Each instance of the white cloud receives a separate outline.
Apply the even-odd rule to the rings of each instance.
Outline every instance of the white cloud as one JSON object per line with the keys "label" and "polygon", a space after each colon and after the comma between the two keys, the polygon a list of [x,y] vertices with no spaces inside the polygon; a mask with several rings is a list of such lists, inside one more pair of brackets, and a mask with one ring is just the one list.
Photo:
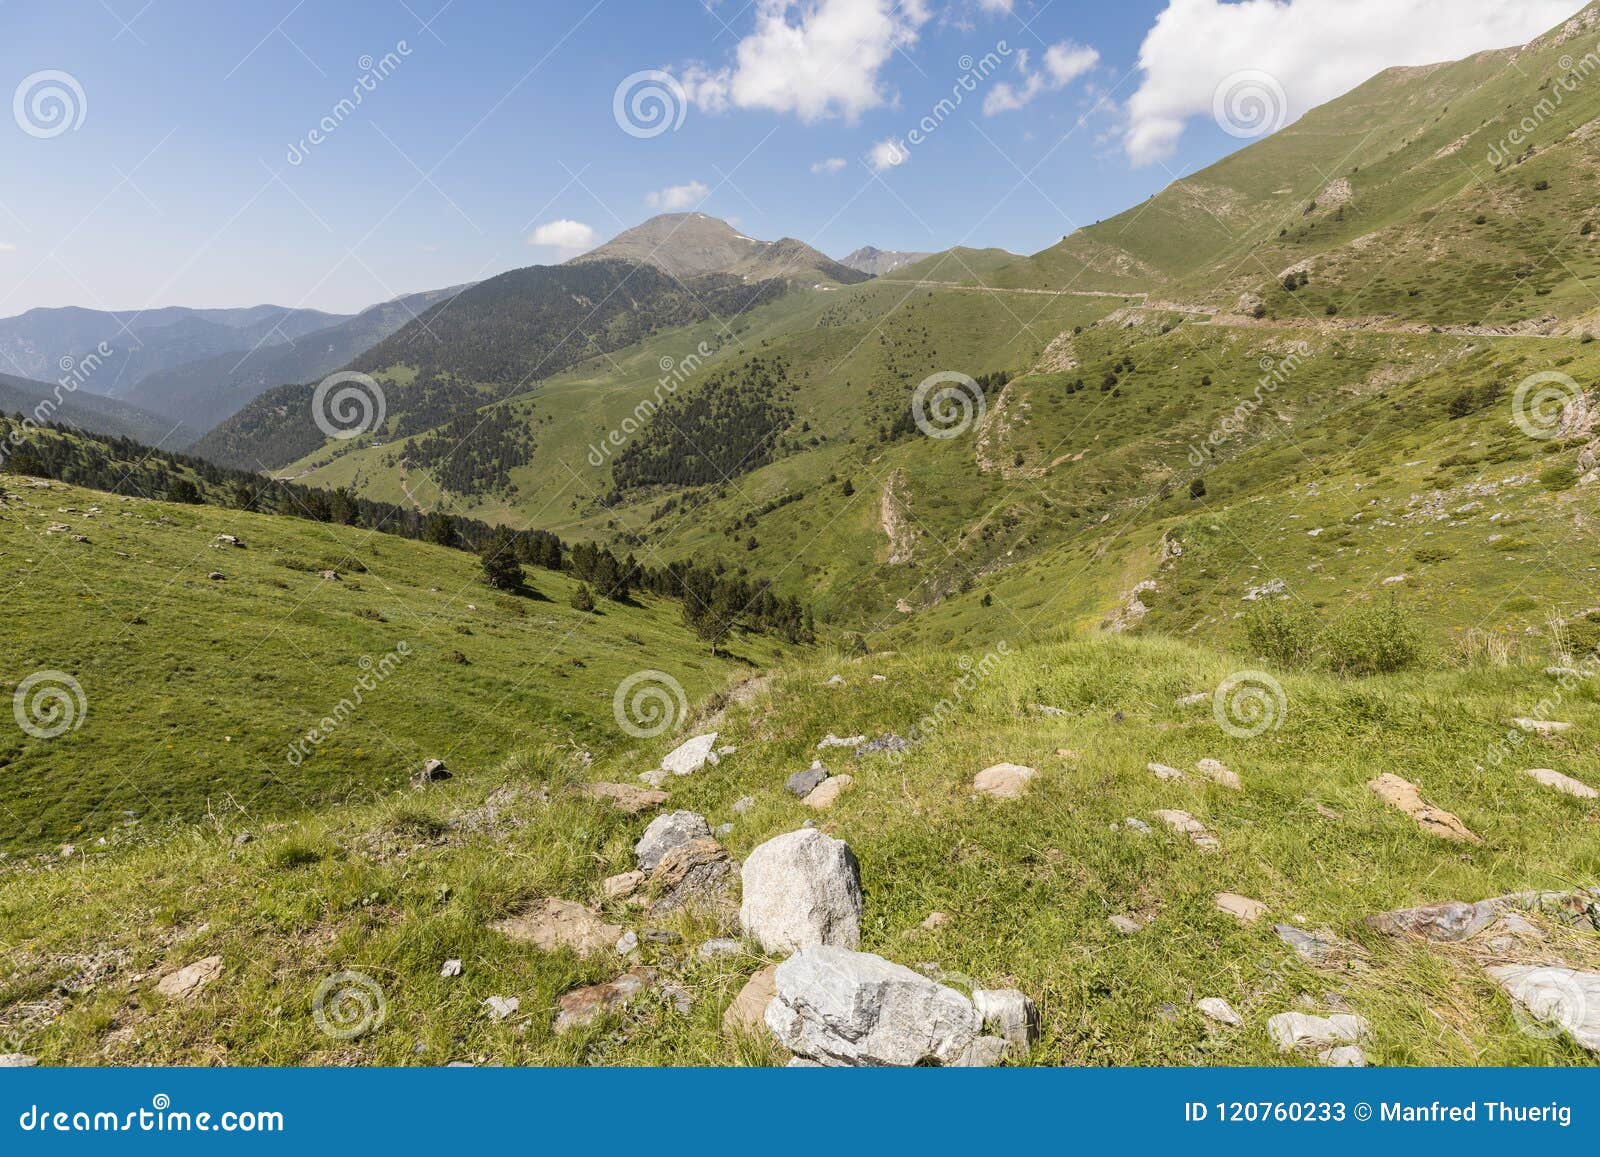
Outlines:
{"label": "white cloud", "polygon": [[879,72],[897,50],[911,47],[930,15],[923,0],[756,0],[756,28],[737,44],[732,64],[714,70],[698,64],[685,69],[679,79],[694,103],[711,112],[732,108],[793,113],[808,122],[839,115],[852,122],[863,112],[887,103]]}
{"label": "white cloud", "polygon": [[834,174],[843,170],[847,163],[843,157],[830,157],[812,164],[809,170],[814,174]]}
{"label": "white cloud", "polygon": [[1151,163],[1173,153],[1189,118],[1211,115],[1217,91],[1224,79],[1243,71],[1269,74],[1281,86],[1286,106],[1271,120],[1289,120],[1355,87],[1384,68],[1458,59],[1484,50],[1521,44],[1553,27],[1584,6],[1578,0],[1393,0],[1170,0],[1141,45],[1138,62],[1144,78],[1129,102],[1124,147],[1135,164]]}
{"label": "white cloud", "polygon": [[887,138],[874,144],[869,152],[869,161],[875,171],[882,172],[902,164],[909,159],[909,151],[902,142],[894,138]]}
{"label": "white cloud", "polygon": [[15,244],[3,241],[0,241],[0,252],[8,252],[15,251],[16,248]]}
{"label": "white cloud", "polygon": [[1014,0],[979,0],[979,6],[984,12],[992,14],[1010,14],[1013,9]]}
{"label": "white cloud", "polygon": [[596,240],[595,230],[588,225],[571,219],[562,219],[539,225],[528,238],[528,244],[555,249],[560,256],[575,256],[593,247]]}
{"label": "white cloud", "polygon": [[1017,50],[1017,70],[1023,79],[1020,87],[1007,82],[998,83],[986,95],[983,108],[986,115],[1020,109],[1046,91],[1057,91],[1086,73],[1099,62],[1099,52],[1093,48],[1065,40],[1046,48],[1043,69],[1033,69],[1027,50]]}
{"label": "white cloud", "polygon": [[709,195],[710,189],[703,183],[697,180],[692,180],[688,183],[669,187],[646,195],[646,202],[650,207],[669,212],[678,211],[697,205]]}

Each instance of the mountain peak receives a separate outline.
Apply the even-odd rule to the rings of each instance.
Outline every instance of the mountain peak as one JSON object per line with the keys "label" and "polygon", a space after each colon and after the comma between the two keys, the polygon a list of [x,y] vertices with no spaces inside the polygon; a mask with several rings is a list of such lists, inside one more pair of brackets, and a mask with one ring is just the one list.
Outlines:
{"label": "mountain peak", "polygon": [[864,279],[862,274],[832,260],[805,242],[787,237],[771,243],[745,235],[724,220],[699,212],[662,213],[626,230],[594,250],[574,259],[574,263],[611,259],[627,260],[654,266],[680,280],[712,273],[735,274],[751,281],[777,278],[810,282],[854,283]]}
{"label": "mountain peak", "polygon": [[840,264],[871,276],[881,276],[929,257],[931,253],[904,251],[886,251],[870,245],[860,247],[842,259]]}

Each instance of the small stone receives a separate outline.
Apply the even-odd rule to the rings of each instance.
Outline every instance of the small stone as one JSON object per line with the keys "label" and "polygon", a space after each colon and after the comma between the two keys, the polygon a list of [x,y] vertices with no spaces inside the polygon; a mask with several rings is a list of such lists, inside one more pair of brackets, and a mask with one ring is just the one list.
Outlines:
{"label": "small stone", "polygon": [[1569,722],[1563,722],[1524,717],[1511,719],[1512,724],[1527,733],[1543,736],[1549,736],[1564,733],[1571,730],[1574,725]]}
{"label": "small stone", "polygon": [[637,950],[639,946],[640,939],[637,933],[630,929],[622,934],[615,943],[615,950],[618,955],[627,955]]}
{"label": "small stone", "polygon": [[689,739],[661,760],[661,769],[677,776],[689,775],[708,764],[715,765],[720,761],[714,750],[718,733],[712,732]]}
{"label": "small stone", "polygon": [[980,793],[999,799],[1015,799],[1023,794],[1028,784],[1038,773],[1035,768],[1008,763],[1001,763],[986,768],[975,777],[974,788]]}
{"label": "small stone", "polygon": [[844,686],[846,682],[841,675],[835,674],[825,681],[825,686]]}
{"label": "small stone", "polygon": [[921,929],[932,931],[947,926],[951,923],[951,919],[946,913],[939,911],[932,911],[921,923]]}
{"label": "small stone", "polygon": [[654,900],[650,908],[651,914],[660,915],[688,908],[714,910],[730,904],[731,885],[737,866],[723,847],[713,839],[703,838],[673,848],[663,856],[649,880]]}
{"label": "small stone", "polygon": [[452,978],[461,976],[463,972],[463,968],[461,960],[453,958],[444,961],[439,974],[441,978]]}
{"label": "small stone", "polygon": [[514,941],[530,943],[541,951],[552,952],[568,947],[583,959],[612,948],[624,931],[623,927],[604,922],[597,913],[575,902],[557,898],[548,898],[515,915],[495,922],[489,926]]}
{"label": "small stone", "polygon": [[891,733],[887,733],[856,747],[854,754],[858,756],[863,756],[888,753],[893,754],[904,752],[912,747],[912,743],[899,735]]}
{"label": "small stone", "polygon": [[723,1014],[722,1023],[724,1031],[730,1035],[759,1032],[765,1028],[764,1018],[767,1007],[776,994],[776,974],[778,966],[774,964],[761,969],[744,985]]}
{"label": "small stone", "polygon": [[728,956],[739,956],[744,954],[745,950],[743,943],[739,940],[721,938],[708,940],[699,945],[696,951],[697,956],[703,960],[709,961]]}
{"label": "small stone", "polygon": [[208,574],[208,580],[213,581],[225,581],[225,575],[221,572],[213,571]]}
{"label": "small stone", "polygon": [[413,785],[420,786],[452,778],[452,774],[440,760],[431,758],[424,762],[422,768],[412,774],[411,781]]}
{"label": "small stone", "polygon": [[1251,924],[1269,912],[1268,906],[1258,900],[1230,892],[1217,892],[1214,897],[1215,906],[1221,911],[1233,916],[1243,924]]}
{"label": "small stone", "polygon": [[10,1053],[0,1054],[0,1068],[20,1068],[33,1067],[37,1065],[37,1059],[29,1054],[17,1053]]}
{"label": "small stone", "polygon": [[496,1022],[503,1021],[516,1013],[520,1007],[520,998],[497,995],[490,995],[483,1003],[486,1008],[491,1019]]}
{"label": "small stone", "polygon": [[1410,816],[1424,832],[1443,838],[1464,842],[1481,843],[1480,839],[1473,833],[1453,814],[1426,803],[1415,785],[1391,773],[1385,773],[1368,782],[1368,786],[1385,802]]}
{"label": "small stone", "polygon": [[628,815],[636,815],[664,804],[670,798],[667,792],[659,790],[644,790],[627,784],[599,782],[582,784],[578,789],[580,793],[590,798],[609,800],[616,810]]}
{"label": "small stone", "polygon": [[1590,799],[1600,797],[1600,791],[1580,781],[1552,769],[1526,769],[1524,773],[1543,785],[1578,798]]}
{"label": "small stone", "polygon": [[1183,772],[1176,768],[1156,762],[1147,763],[1147,770],[1160,779],[1167,781],[1182,781],[1185,777]]}
{"label": "small stone", "polygon": [[785,789],[798,798],[804,799],[828,778],[829,772],[817,761],[809,768],[791,775],[785,782]]}
{"label": "small stone", "polygon": [[704,817],[694,812],[679,810],[659,816],[648,826],[635,847],[635,852],[640,868],[647,872],[653,872],[667,852],[698,839],[711,839],[711,829]]}
{"label": "small stone", "polygon": [[655,981],[656,975],[654,969],[636,968],[607,982],[573,990],[558,998],[557,1011],[552,1026],[556,1034],[562,1034],[574,1028],[590,1024],[605,1012],[623,1008]]}
{"label": "small stone", "polygon": [[1289,945],[1301,958],[1314,965],[1327,964],[1348,951],[1345,946],[1336,936],[1324,929],[1311,934],[1289,924],[1275,924],[1273,930],[1280,940]]}
{"label": "small stone", "polygon": [[1035,712],[1046,717],[1065,717],[1068,713],[1060,708],[1048,705],[1035,703],[1032,708]]}
{"label": "small stone", "polygon": [[1238,776],[1219,760],[1208,758],[1199,760],[1196,764],[1196,770],[1205,777],[1222,786],[1238,791],[1241,787],[1241,782]]}
{"label": "small stone", "polygon": [[877,683],[887,682],[887,677],[881,674],[876,674],[876,673],[871,676],[871,681]]}
{"label": "small stone", "polygon": [[1269,1017],[1266,1030],[1283,1054],[1298,1049],[1319,1049],[1357,1043],[1368,1036],[1370,1027],[1364,1018],[1351,1014],[1338,1014],[1328,1017],[1323,1017],[1292,1011]]}
{"label": "small stone", "polygon": [[658,768],[639,774],[638,779],[652,788],[659,789],[671,777],[671,773],[665,769]]}
{"label": "small stone", "polygon": [[1211,701],[1214,693],[1208,692],[1197,692],[1178,697],[1175,701],[1176,706],[1194,706]]}
{"label": "small stone", "polygon": [[194,1000],[202,990],[221,976],[223,971],[223,958],[219,955],[213,955],[192,963],[162,978],[157,985],[157,991],[170,999]]}
{"label": "small stone", "polygon": [[854,748],[866,742],[866,735],[861,735],[846,737],[840,737],[830,732],[826,737],[816,745],[819,750],[831,748]]}
{"label": "small stone", "polygon": [[1195,817],[1180,809],[1162,809],[1153,813],[1156,818],[1160,820],[1175,833],[1187,835],[1195,846],[1207,851],[1215,850],[1220,846],[1218,841]]}
{"label": "small stone", "polygon": [[645,942],[663,946],[675,944],[682,940],[682,935],[672,930],[651,928],[644,931],[642,938]]}
{"label": "small stone", "polygon": [[1243,1026],[1243,1019],[1226,1000],[1218,997],[1207,997],[1196,1002],[1196,1009],[1209,1020],[1233,1027]]}
{"label": "small stone", "polygon": [[1142,820],[1135,817],[1128,817],[1123,821],[1126,828],[1140,835],[1148,835],[1152,833],[1152,828]]}
{"label": "small stone", "polygon": [[972,1002],[982,1021],[982,1028],[990,1031],[1023,1053],[1039,1035],[1040,1019],[1035,1003],[1018,989],[973,989]]}
{"label": "small stone", "polygon": [[715,753],[720,757],[726,757],[737,753],[739,747],[732,745],[725,745],[717,748]]}
{"label": "small stone", "polygon": [[608,877],[602,883],[603,894],[609,899],[624,899],[633,894],[647,879],[646,873],[637,870],[622,873]]}
{"label": "small stone", "polygon": [[250,832],[238,832],[232,839],[232,845],[235,847],[242,847],[252,842],[254,838]]}
{"label": "small stone", "polygon": [[1368,1061],[1365,1053],[1358,1045],[1345,1045],[1322,1051],[1318,1055],[1321,1063],[1330,1067],[1367,1067]]}
{"label": "small stone", "polygon": [[1125,934],[1137,933],[1143,929],[1144,924],[1135,918],[1120,914],[1116,914],[1109,917],[1109,923],[1117,930]]}
{"label": "small stone", "polygon": [[731,810],[737,815],[746,815],[757,806],[757,800],[752,796],[743,796],[732,805]]}
{"label": "small stone", "polygon": [[733,832],[735,825],[731,822],[726,822],[716,826],[713,830],[713,835],[719,840],[725,838]]}
{"label": "small stone", "polygon": [[803,801],[807,806],[817,810],[826,810],[853,784],[853,777],[845,774],[827,778],[805,797]]}

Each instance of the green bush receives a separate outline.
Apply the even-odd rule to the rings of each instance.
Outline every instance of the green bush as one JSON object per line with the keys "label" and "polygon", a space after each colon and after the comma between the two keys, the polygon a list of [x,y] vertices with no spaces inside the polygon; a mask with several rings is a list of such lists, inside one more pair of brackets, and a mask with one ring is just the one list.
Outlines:
{"label": "green bush", "polygon": [[1549,467],[1540,474],[1540,483],[1549,491],[1562,491],[1570,488],[1577,483],[1578,473],[1576,467],[1566,464]]}
{"label": "green bush", "polygon": [[1349,675],[1368,675],[1400,671],[1415,665],[1421,654],[1422,637],[1409,612],[1397,599],[1392,597],[1350,612],[1325,632],[1322,642],[1327,663],[1335,671]]}
{"label": "green bush", "polygon": [[1253,652],[1273,662],[1286,665],[1303,665],[1309,663],[1315,655],[1321,628],[1314,615],[1298,604],[1288,601],[1273,601],[1259,604],[1246,615],[1244,625],[1248,645]]}

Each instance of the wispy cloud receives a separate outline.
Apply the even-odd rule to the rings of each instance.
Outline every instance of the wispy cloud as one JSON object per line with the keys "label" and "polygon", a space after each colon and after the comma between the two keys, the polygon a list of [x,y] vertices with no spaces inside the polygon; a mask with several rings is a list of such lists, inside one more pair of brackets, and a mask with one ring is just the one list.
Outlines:
{"label": "wispy cloud", "polygon": [[1024,50],[1017,51],[1017,67],[1021,80],[1020,84],[1002,82],[994,86],[986,96],[983,108],[985,114],[992,116],[1002,112],[1020,109],[1047,91],[1058,91],[1094,67],[1100,59],[1097,49],[1066,40],[1047,47],[1041,68],[1033,68],[1030,55]]}
{"label": "wispy cloud", "polygon": [[842,171],[847,163],[843,157],[830,157],[812,164],[809,170],[814,174],[833,174]]}

